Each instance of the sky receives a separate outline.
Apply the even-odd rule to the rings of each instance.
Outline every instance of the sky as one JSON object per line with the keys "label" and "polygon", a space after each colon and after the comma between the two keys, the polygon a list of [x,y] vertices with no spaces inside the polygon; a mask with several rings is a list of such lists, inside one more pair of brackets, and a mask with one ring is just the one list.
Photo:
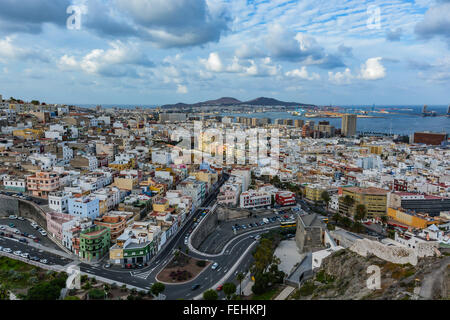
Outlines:
{"label": "sky", "polygon": [[450,0],[383,1],[333,0],[86,0],[0,0],[0,93],[5,99],[10,97],[64,104],[119,104],[158,105],[181,102],[191,103],[223,97],[234,97],[243,101],[262,96],[283,100],[322,105],[422,105],[446,105],[450,103]]}

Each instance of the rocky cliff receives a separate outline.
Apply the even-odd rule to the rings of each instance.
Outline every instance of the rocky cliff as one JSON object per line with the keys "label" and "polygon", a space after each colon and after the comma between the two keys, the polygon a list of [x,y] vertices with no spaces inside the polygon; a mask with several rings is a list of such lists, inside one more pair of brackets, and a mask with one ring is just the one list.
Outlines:
{"label": "rocky cliff", "polygon": [[[385,261],[373,255],[365,257],[346,249],[334,253],[325,259],[322,265],[317,271],[313,279],[304,283],[301,288],[291,295],[291,299],[304,299],[361,300],[365,300],[432,299],[449,299],[448,289],[450,256],[439,257],[428,257],[419,259],[416,266],[409,264],[396,264]],[[368,288],[367,281],[372,274],[367,271],[370,266],[378,266],[380,270],[381,288],[374,290]]]}

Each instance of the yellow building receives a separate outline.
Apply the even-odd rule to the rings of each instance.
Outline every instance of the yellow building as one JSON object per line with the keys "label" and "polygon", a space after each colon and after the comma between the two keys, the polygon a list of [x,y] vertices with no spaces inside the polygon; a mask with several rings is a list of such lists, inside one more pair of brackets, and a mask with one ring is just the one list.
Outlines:
{"label": "yellow building", "polygon": [[312,184],[311,185],[307,185],[305,188],[305,198],[311,201],[320,201],[322,200],[321,195],[324,190],[326,189],[318,185]]}
{"label": "yellow building", "polygon": [[212,173],[205,171],[197,171],[190,174],[193,176],[195,176],[196,179],[203,182],[207,183],[209,189],[210,188],[218,181],[218,174],[216,173]]}
{"label": "yellow building", "polygon": [[164,199],[159,199],[154,201],[153,204],[153,210],[157,212],[166,212],[169,208],[169,202],[167,199],[163,198]]}
{"label": "yellow building", "polygon": [[135,159],[131,159],[126,163],[112,163],[108,164],[108,167],[119,171],[130,169],[136,168],[135,167]]}
{"label": "yellow building", "polygon": [[432,224],[436,224],[436,221],[434,219],[430,219],[430,221],[422,217],[404,212],[403,211],[392,208],[387,208],[388,216],[394,220],[411,227],[416,228],[424,229],[425,228]]}
{"label": "yellow building", "polygon": [[99,203],[99,211],[100,215],[103,215],[107,213],[108,211],[108,209],[107,200],[100,200]]}
{"label": "yellow building", "polygon": [[[339,199],[339,213],[343,215],[352,216],[356,213],[356,207],[359,205],[365,205],[367,212],[367,217],[381,216],[386,214],[387,206],[387,195],[389,191],[383,189],[371,187],[367,188],[352,187],[342,188],[342,195]],[[353,199],[353,203],[350,205],[345,201],[346,195]]]}
{"label": "yellow building", "polygon": [[21,130],[14,130],[13,132],[13,136],[23,138],[28,140],[33,139],[38,139],[42,137],[43,136],[43,132],[42,130],[34,129],[23,129]]}
{"label": "yellow building", "polygon": [[115,177],[113,185],[115,186],[122,190],[127,190],[132,191],[136,186],[137,188],[138,182],[137,178],[119,177]]}

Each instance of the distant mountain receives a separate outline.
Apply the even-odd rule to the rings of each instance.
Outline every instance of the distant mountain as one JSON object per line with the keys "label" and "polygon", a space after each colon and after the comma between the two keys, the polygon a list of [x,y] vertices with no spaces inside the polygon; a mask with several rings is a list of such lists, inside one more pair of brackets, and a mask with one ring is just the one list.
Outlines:
{"label": "distant mountain", "polygon": [[296,102],[288,102],[280,101],[276,99],[264,97],[261,97],[256,99],[241,103],[241,104],[246,105],[270,106],[297,106],[301,105],[306,106],[309,104],[305,104]]}
{"label": "distant mountain", "polygon": [[237,99],[230,97],[223,97],[223,98],[190,104],[180,103],[174,104],[164,105],[160,108],[188,108],[214,105],[215,106],[239,106],[243,105],[266,106],[314,106],[314,105],[295,102],[286,102],[271,98],[264,97],[260,97],[249,101],[243,102]]}

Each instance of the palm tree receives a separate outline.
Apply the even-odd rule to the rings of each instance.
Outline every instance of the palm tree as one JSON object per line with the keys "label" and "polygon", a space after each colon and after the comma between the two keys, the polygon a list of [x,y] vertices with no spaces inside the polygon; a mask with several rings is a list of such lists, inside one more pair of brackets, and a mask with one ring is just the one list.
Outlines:
{"label": "palm tree", "polygon": [[356,213],[354,217],[355,220],[360,221],[364,219],[366,215],[367,211],[365,205],[362,204],[358,204],[356,208]]}
{"label": "palm tree", "polygon": [[324,202],[326,205],[326,209],[328,212],[328,206],[331,199],[329,194],[326,190],[321,193],[321,198]]}
{"label": "palm tree", "polygon": [[240,287],[240,296],[242,296],[242,281],[244,280],[245,276],[242,272],[241,272],[237,274],[237,280],[239,281]]}

